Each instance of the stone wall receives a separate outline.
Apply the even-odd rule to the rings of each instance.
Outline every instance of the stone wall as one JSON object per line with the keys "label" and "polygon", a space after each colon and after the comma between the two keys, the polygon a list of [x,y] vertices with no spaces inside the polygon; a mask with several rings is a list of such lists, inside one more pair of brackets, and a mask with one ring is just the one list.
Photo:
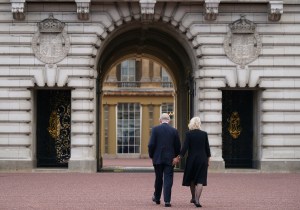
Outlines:
{"label": "stone wall", "polygon": [[[257,127],[255,143],[256,145],[255,154],[262,170],[281,171],[299,170],[300,152],[300,53],[300,3],[285,4],[280,20],[275,22],[268,19],[269,14],[267,1],[263,3],[250,3],[230,1],[219,4],[215,20],[205,18],[203,2],[158,2],[155,5],[154,15],[151,19],[152,23],[161,22],[174,28],[180,35],[184,35],[190,44],[195,63],[193,71],[196,83],[195,114],[200,114],[204,129],[208,132],[213,155],[212,159],[219,168],[224,167],[222,157],[222,88],[252,88],[257,91],[256,104],[256,119]],[[0,3],[0,128],[0,170],[30,170],[35,167],[36,150],[35,125],[35,89],[40,88],[72,88],[72,114],[71,157],[68,170],[81,171],[96,171],[96,94],[97,62],[101,54],[101,44],[118,27],[141,19],[139,2],[92,3],[88,20],[78,20],[76,4],[71,2],[45,3],[39,2],[27,2],[25,8],[25,20],[14,20],[10,2]],[[241,66],[230,60],[224,50],[224,40],[230,30],[229,25],[240,18],[240,14],[245,15],[246,19],[255,23],[262,46],[259,56],[251,63]],[[62,60],[53,64],[44,63],[35,56],[32,46],[33,38],[38,31],[37,23],[47,19],[51,12],[56,19],[66,24],[64,29],[70,40],[70,49]]]}

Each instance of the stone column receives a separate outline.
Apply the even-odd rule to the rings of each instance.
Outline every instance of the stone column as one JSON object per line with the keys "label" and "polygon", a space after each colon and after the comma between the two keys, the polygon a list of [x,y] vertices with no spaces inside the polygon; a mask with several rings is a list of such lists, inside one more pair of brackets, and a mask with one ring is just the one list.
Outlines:
{"label": "stone column", "polygon": [[159,122],[160,114],[160,110],[161,104],[153,104],[154,106],[154,118],[153,116],[154,120],[153,118],[154,122],[154,126],[161,124]]}
{"label": "stone column", "polygon": [[155,87],[160,87],[162,79],[161,76],[161,66],[158,64],[154,62],[153,67],[153,75],[152,82],[154,82],[153,85],[157,86]]}
{"label": "stone column", "polygon": [[109,141],[108,139],[108,154],[111,155],[116,155],[117,151],[116,149],[117,141],[117,135],[116,122],[117,124],[116,104],[109,104],[109,109],[108,113],[109,117],[108,134]]}
{"label": "stone column", "polygon": [[142,59],[142,64],[141,71],[142,73],[140,83],[141,81],[141,87],[147,87],[151,86],[150,73],[150,63],[148,59]]}
{"label": "stone column", "polygon": [[142,115],[141,132],[141,155],[142,159],[144,156],[145,158],[148,157],[148,148],[149,134],[149,126],[150,128],[149,121],[149,109],[148,104],[141,104],[142,108]]}
{"label": "stone column", "polygon": [[104,82],[106,82],[105,86],[108,88],[115,88],[118,86],[116,85],[117,79],[117,71],[116,67],[118,66],[114,66],[110,71],[108,75],[108,77],[106,81]]}
{"label": "stone column", "polygon": [[116,66],[114,66],[110,71],[108,77],[107,82],[116,82],[117,81],[116,70]]}

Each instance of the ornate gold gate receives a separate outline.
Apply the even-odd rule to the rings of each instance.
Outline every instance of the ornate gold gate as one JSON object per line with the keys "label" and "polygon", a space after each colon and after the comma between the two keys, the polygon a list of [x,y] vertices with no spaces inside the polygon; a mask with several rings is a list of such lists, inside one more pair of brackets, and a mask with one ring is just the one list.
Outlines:
{"label": "ornate gold gate", "polygon": [[70,147],[71,103],[71,90],[38,90],[37,93],[37,167],[67,167],[67,164],[70,157]]}
{"label": "ornate gold gate", "polygon": [[236,91],[224,90],[222,93],[222,144],[223,158],[225,162],[225,168],[252,168],[253,144],[253,91]]}

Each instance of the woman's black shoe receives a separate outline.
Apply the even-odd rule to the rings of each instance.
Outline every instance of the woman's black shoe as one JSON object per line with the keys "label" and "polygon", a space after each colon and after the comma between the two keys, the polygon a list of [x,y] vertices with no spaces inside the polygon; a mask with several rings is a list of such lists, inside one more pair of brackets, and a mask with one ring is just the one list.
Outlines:
{"label": "woman's black shoe", "polygon": [[165,203],[165,207],[171,207],[171,204],[169,203]]}

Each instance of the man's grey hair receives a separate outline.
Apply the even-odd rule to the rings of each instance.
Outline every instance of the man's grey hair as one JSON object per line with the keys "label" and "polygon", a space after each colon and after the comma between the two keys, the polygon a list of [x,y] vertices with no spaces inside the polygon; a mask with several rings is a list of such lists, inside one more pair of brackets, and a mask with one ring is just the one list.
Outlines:
{"label": "man's grey hair", "polygon": [[170,116],[166,113],[162,113],[160,117],[161,124],[162,123],[169,123],[170,119]]}

